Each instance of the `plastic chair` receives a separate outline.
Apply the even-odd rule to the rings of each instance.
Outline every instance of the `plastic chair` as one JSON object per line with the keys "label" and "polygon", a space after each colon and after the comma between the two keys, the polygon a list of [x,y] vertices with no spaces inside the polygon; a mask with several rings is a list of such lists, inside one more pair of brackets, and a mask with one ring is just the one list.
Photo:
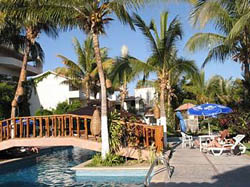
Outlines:
{"label": "plastic chair", "polygon": [[182,148],[187,147],[187,145],[188,143],[188,146],[193,147],[193,137],[189,135],[185,134],[187,133],[181,132],[182,138]]}

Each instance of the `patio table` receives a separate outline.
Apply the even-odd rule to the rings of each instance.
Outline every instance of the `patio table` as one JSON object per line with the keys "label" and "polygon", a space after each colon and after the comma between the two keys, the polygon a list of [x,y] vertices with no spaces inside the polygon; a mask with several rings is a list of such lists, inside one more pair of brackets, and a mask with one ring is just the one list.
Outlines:
{"label": "patio table", "polygon": [[213,141],[214,138],[220,136],[218,135],[202,135],[197,137],[199,137],[200,149],[200,153],[204,147],[203,148],[202,141],[207,141],[205,140],[212,139]]}

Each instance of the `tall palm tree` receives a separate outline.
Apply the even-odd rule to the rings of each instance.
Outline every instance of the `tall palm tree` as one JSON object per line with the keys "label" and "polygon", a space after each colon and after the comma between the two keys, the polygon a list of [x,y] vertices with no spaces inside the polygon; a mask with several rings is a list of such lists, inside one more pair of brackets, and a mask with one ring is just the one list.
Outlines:
{"label": "tall palm tree", "polygon": [[197,68],[193,61],[182,59],[177,57],[176,41],[182,38],[182,32],[181,25],[178,19],[174,18],[168,25],[168,13],[166,12],[161,13],[160,26],[160,33],[158,34],[157,28],[154,20],[151,21],[148,27],[145,22],[139,16],[135,14],[133,20],[135,24],[142,32],[145,37],[149,41],[152,53],[150,57],[148,58],[147,63],[142,63],[137,62],[135,68],[142,71],[146,74],[153,72],[157,73],[158,81],[160,89],[160,109],[161,123],[164,129],[164,141],[165,147],[167,142],[167,126],[166,122],[165,99],[166,92],[167,92],[168,104],[172,96],[172,84],[171,86],[172,79],[178,79],[172,75],[176,72],[179,72],[179,75],[184,72],[188,72],[194,75],[198,72]]}
{"label": "tall palm tree", "polygon": [[[204,61],[203,68],[206,64],[214,59],[223,62],[228,58],[232,58],[233,60],[242,64],[242,68],[244,71],[243,75],[246,82],[250,83],[250,56],[249,58],[250,50],[250,4],[249,0],[216,0],[218,1],[210,0],[198,0],[191,14],[191,18],[194,25],[200,24],[203,27],[210,22],[214,23],[216,31],[217,29],[219,33],[198,33],[190,38],[186,45],[187,49],[193,52],[205,48],[209,49],[208,55]],[[246,84],[246,88],[249,88],[250,84]]]}
{"label": "tall palm tree", "polygon": [[[27,68],[28,60],[29,56],[36,56],[36,62],[41,63],[43,59],[44,54],[39,52],[42,52],[40,45],[36,45],[36,39],[39,33],[43,32],[49,36],[56,37],[57,35],[57,30],[55,26],[51,24],[46,20],[44,18],[41,11],[38,11],[31,17],[28,10],[36,9],[37,10],[44,5],[40,1],[40,3],[36,0],[3,0],[0,4],[0,11],[7,15],[8,15],[8,19],[12,20],[19,25],[25,31],[24,42],[25,50],[24,48],[24,53],[21,70],[17,87],[15,95],[12,104],[11,116],[13,119],[16,115],[16,109],[21,97],[24,93],[23,83],[26,81],[27,73]],[[37,48],[33,51],[32,48]]]}
{"label": "tall palm tree", "polygon": [[43,0],[46,2],[46,6],[42,7],[41,12],[45,11],[44,17],[50,18],[53,17],[53,22],[57,22],[63,27],[71,28],[78,27],[86,33],[92,35],[94,48],[101,88],[101,104],[102,140],[102,158],[104,159],[109,151],[108,129],[107,110],[107,92],[105,82],[105,75],[103,69],[100,49],[99,36],[105,33],[105,26],[113,20],[113,16],[116,16],[122,23],[130,25],[132,29],[134,28],[128,12],[129,9],[133,8],[138,9],[146,0],[70,0],[50,0],[52,1]]}
{"label": "tall palm tree", "polygon": [[122,52],[121,57],[116,58],[116,60],[114,66],[110,75],[114,88],[120,91],[121,105],[121,112],[123,108],[124,110],[124,103],[128,92],[127,87],[128,83],[134,79],[137,74],[138,74],[133,67],[133,65],[130,60],[135,58],[129,56],[126,46],[123,46],[121,50]]}
{"label": "tall palm tree", "polygon": [[[83,42],[85,43],[81,46],[78,40],[75,37],[73,40],[75,51],[78,57],[78,59],[77,63],[76,63],[69,59],[61,55],[57,55],[62,59],[63,64],[66,66],[66,70],[65,68],[58,68],[57,71],[58,74],[62,74],[69,78],[68,80],[63,83],[69,84],[73,84],[72,85],[78,88],[80,88],[84,91],[86,95],[87,101],[89,101],[90,97],[90,90],[96,86],[96,78],[97,73],[96,68],[96,63],[93,45],[93,41],[91,37],[90,36]],[[101,51],[102,60],[105,61],[103,65],[107,68],[111,66],[113,62],[112,61],[112,60],[107,58],[106,48],[102,48]]]}

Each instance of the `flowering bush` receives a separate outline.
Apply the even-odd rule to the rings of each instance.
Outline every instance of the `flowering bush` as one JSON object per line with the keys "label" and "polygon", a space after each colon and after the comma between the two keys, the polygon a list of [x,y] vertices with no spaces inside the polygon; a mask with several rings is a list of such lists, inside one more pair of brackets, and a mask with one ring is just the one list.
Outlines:
{"label": "flowering bush", "polygon": [[225,117],[220,119],[220,124],[226,128],[229,128],[230,132],[230,134],[236,135],[239,134],[243,134],[247,137],[244,138],[244,141],[249,141],[250,139],[250,112],[237,112],[230,114],[226,115],[226,119]]}

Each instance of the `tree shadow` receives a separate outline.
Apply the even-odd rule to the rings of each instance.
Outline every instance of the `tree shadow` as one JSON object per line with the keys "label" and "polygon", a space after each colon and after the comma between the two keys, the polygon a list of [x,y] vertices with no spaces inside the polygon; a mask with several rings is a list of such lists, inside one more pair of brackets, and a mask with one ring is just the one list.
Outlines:
{"label": "tree shadow", "polygon": [[171,180],[165,183],[164,182],[158,183],[153,183],[153,182],[149,185],[152,187],[161,187],[165,186],[168,187],[246,187],[250,186],[250,166],[244,166],[218,175],[211,178],[213,180],[215,180],[215,182],[210,182],[212,183],[207,182],[203,182],[199,183],[195,182],[171,182]]}

